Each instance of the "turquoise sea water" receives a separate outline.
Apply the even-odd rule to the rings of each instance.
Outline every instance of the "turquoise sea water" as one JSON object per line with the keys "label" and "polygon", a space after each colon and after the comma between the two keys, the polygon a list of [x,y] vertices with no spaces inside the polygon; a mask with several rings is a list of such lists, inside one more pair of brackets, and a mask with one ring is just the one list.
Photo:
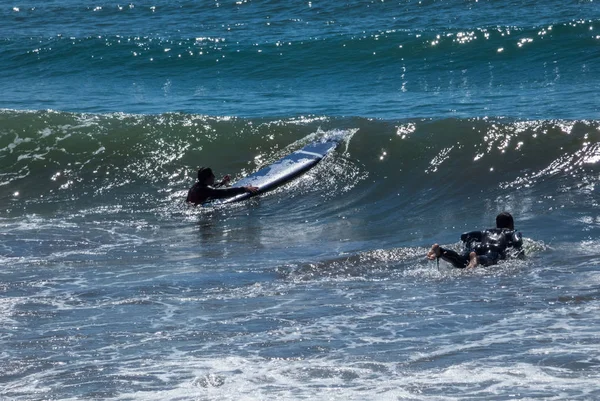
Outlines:
{"label": "turquoise sea water", "polygon": [[[599,268],[600,92],[600,5],[593,1],[386,1],[282,3],[278,1],[91,3],[59,0],[0,4],[0,316],[0,399],[218,400],[297,399],[350,400],[422,400],[507,399],[586,400],[598,398],[600,282]],[[226,207],[189,209],[182,203],[199,165],[240,178],[328,134],[346,137],[338,149],[302,178],[261,197]],[[424,255],[433,242],[456,247],[461,232],[493,225],[496,213],[510,210],[526,240],[527,259],[467,272],[425,260]]]}
{"label": "turquoise sea water", "polygon": [[69,0],[1,7],[0,14],[4,23],[0,29],[3,92],[0,107],[31,110],[46,109],[79,112],[120,112],[146,114],[180,112],[210,115],[283,117],[305,114],[386,118],[504,116],[531,119],[585,119],[598,117],[598,59],[600,7],[592,1],[553,2],[523,1],[460,1],[345,2],[339,4],[308,2],[289,5],[278,2],[204,2],[182,1],[124,5],[110,4],[87,5]]}

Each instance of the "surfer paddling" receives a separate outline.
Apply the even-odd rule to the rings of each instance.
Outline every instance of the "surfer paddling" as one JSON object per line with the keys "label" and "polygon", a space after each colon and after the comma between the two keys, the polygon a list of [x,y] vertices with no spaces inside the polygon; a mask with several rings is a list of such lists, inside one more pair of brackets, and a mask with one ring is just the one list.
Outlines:
{"label": "surfer paddling", "polygon": [[437,244],[434,244],[426,255],[429,260],[439,259],[440,258],[450,263],[455,267],[460,268],[473,268],[480,265],[485,266],[495,265],[500,260],[506,259],[508,256],[521,257],[525,254],[522,248],[523,243],[521,234],[514,229],[514,221],[512,215],[507,212],[502,212],[496,218],[496,228],[479,231],[466,232],[461,235],[461,241],[463,241],[465,246],[465,251],[461,254],[452,250],[443,248]]}
{"label": "surfer paddling", "polygon": [[186,201],[187,203],[195,206],[210,200],[227,198],[244,193],[255,193],[258,191],[258,187],[250,186],[221,188],[229,183],[231,179],[229,175],[226,175],[219,183],[215,184],[215,176],[211,168],[203,168],[198,169],[198,181],[189,189]]}

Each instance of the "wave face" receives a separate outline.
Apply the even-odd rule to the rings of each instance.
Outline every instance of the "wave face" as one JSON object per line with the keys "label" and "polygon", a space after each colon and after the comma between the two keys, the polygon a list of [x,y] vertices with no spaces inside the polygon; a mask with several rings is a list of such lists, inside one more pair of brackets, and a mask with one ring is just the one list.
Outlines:
{"label": "wave face", "polygon": [[[594,207],[598,174],[600,124],[596,121],[513,121],[506,119],[430,119],[386,121],[357,118],[311,118],[261,119],[223,118],[184,114],[142,115],[111,114],[101,115],[55,112],[27,112],[3,111],[1,115],[0,150],[1,186],[4,194],[0,206],[11,215],[34,213],[78,213],[82,208],[124,205],[130,212],[156,210],[178,210],[199,166],[208,166],[239,179],[329,132],[340,132],[347,136],[345,144],[311,175],[315,181],[285,189],[292,195],[272,195],[285,204],[295,202],[294,196],[327,198],[328,205],[315,213],[326,219],[349,212],[376,225],[381,220],[390,220],[393,230],[398,223],[420,225],[425,215],[434,219],[452,215],[453,225],[472,214],[481,213],[477,205],[485,205],[482,218],[494,213],[500,208],[518,209],[523,219],[537,214],[547,208]],[[457,216],[455,210],[464,210],[464,215]]]}
{"label": "wave face", "polygon": [[0,107],[32,110],[47,109],[80,112],[160,114],[167,111],[245,117],[315,115],[373,117],[387,119],[447,116],[457,118],[504,116],[523,119],[597,119],[599,111],[595,96],[600,90],[598,48],[600,40],[593,27],[600,21],[600,11],[593,2],[582,1],[566,5],[558,1],[541,6],[535,2],[523,7],[522,2],[456,1],[401,2],[397,4],[362,2],[351,5],[318,4],[281,5],[276,2],[198,5],[194,2],[158,2],[153,6],[85,6],[75,2],[60,1],[32,7],[3,8],[0,15],[5,23],[0,29],[0,55],[3,61],[0,83],[4,87]]}

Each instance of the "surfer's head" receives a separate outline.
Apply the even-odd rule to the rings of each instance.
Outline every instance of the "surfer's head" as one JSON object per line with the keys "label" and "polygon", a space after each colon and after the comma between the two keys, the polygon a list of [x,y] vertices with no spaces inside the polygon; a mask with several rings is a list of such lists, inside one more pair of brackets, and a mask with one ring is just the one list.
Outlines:
{"label": "surfer's head", "polygon": [[198,181],[203,184],[210,185],[214,184],[214,179],[215,177],[211,168],[205,167],[203,167],[198,170]]}
{"label": "surfer's head", "polygon": [[514,222],[513,218],[511,214],[507,212],[503,212],[499,214],[498,214],[496,218],[496,227],[499,228],[504,228],[512,230],[514,230]]}

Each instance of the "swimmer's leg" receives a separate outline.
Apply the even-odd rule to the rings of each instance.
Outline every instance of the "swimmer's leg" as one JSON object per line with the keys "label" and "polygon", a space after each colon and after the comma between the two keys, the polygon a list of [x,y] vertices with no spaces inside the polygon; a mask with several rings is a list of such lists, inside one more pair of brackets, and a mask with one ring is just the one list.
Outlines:
{"label": "swimmer's leg", "polygon": [[464,254],[462,255],[452,250],[443,248],[440,247],[440,257],[445,261],[451,263],[454,267],[459,268],[465,268],[469,261],[468,257]]}
{"label": "swimmer's leg", "polygon": [[440,247],[437,243],[433,245],[429,251],[426,256],[429,260],[433,260],[440,257],[441,255],[441,249]]}

